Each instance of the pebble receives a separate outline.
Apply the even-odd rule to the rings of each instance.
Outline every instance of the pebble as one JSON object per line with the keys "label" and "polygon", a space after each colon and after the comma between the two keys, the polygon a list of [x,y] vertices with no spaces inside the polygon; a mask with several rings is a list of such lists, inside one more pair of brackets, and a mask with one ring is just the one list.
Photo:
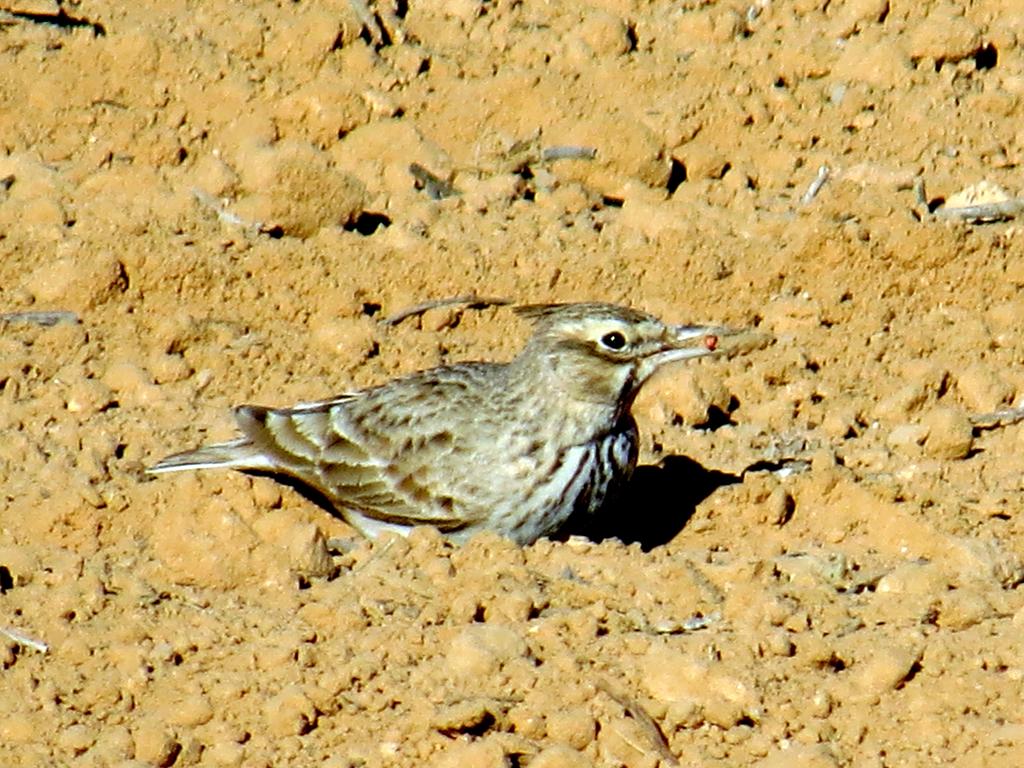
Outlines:
{"label": "pebble", "polygon": [[994,609],[981,592],[968,587],[943,592],[938,607],[938,615],[935,621],[939,627],[955,630],[963,630],[976,625],[984,621],[994,615]]}
{"label": "pebble", "polygon": [[554,710],[547,715],[547,734],[550,739],[564,743],[575,749],[583,749],[593,741],[597,733],[597,722],[586,707],[579,706]]}
{"label": "pebble", "polygon": [[872,411],[873,418],[885,422],[906,422],[928,399],[929,393],[921,384],[912,383],[904,385],[878,402]]}
{"label": "pebble", "polygon": [[898,425],[892,429],[886,439],[886,444],[891,448],[906,453],[917,453],[929,435],[928,427],[921,424],[908,423]]}
{"label": "pebble", "polygon": [[318,526],[312,523],[296,521],[292,513],[282,510],[271,510],[253,519],[252,528],[264,541],[283,548],[288,554],[289,566],[297,573],[311,577],[324,577],[333,572],[333,563],[326,544],[326,538]]}
{"label": "pebble", "polygon": [[612,14],[598,9],[588,11],[574,32],[597,57],[612,57],[621,55],[627,52],[631,46],[627,27],[623,20]]}
{"label": "pebble", "polygon": [[63,749],[75,755],[80,755],[91,747],[96,742],[96,734],[94,730],[83,724],[75,724],[68,727],[62,728],[59,733],[57,739],[58,745]]}
{"label": "pebble", "polygon": [[973,427],[966,414],[960,409],[948,407],[940,407],[927,412],[922,419],[922,424],[929,430],[924,445],[926,454],[934,458],[954,460],[965,458],[970,452],[973,445]]}
{"label": "pebble", "polygon": [[544,715],[534,707],[525,704],[512,707],[507,716],[512,731],[525,738],[537,740],[543,738],[546,733],[546,720]]}
{"label": "pebble", "polygon": [[316,724],[317,713],[314,705],[299,685],[290,685],[266,701],[264,708],[264,717],[269,733],[276,738],[301,735]]}
{"label": "pebble", "polygon": [[992,412],[1006,406],[1014,397],[1014,388],[988,366],[980,363],[974,363],[955,375],[957,392],[968,410],[978,413]]}
{"label": "pebble", "polygon": [[181,749],[180,745],[164,722],[155,718],[142,720],[135,729],[133,735],[135,758],[151,765],[169,765],[174,757]]}
{"label": "pebble", "polygon": [[480,624],[470,626],[461,631],[451,643],[447,657],[449,665],[454,672],[469,677],[482,677],[492,674],[505,663],[527,655],[527,645],[521,636],[509,627],[492,624]]}
{"label": "pebble", "polygon": [[841,5],[831,25],[829,37],[837,39],[845,39],[854,33],[871,25],[879,23],[889,12],[889,0],[851,0]]}
{"label": "pebble", "polygon": [[91,416],[109,406],[115,399],[112,389],[107,384],[95,379],[78,377],[70,384],[66,397],[66,408],[69,412],[82,414],[84,416]]}
{"label": "pebble", "polygon": [[478,728],[488,722],[496,719],[495,704],[492,700],[481,698],[472,698],[441,708],[434,716],[431,721],[431,727],[443,733],[450,734],[471,731]]}
{"label": "pebble", "polygon": [[941,594],[947,590],[950,584],[950,580],[947,573],[934,563],[928,562],[909,562],[900,565],[879,580],[876,587],[876,594],[917,595],[930,595]]}
{"label": "pebble", "polygon": [[193,727],[207,723],[213,718],[214,712],[209,700],[202,692],[194,691],[183,696],[176,700],[169,702],[165,708],[165,719],[169,724],[182,727]]}
{"label": "pebble", "polygon": [[851,682],[861,692],[868,695],[878,695],[897,688],[905,681],[920,658],[920,654],[912,650],[896,646],[873,647],[870,657],[855,665],[851,673]]}

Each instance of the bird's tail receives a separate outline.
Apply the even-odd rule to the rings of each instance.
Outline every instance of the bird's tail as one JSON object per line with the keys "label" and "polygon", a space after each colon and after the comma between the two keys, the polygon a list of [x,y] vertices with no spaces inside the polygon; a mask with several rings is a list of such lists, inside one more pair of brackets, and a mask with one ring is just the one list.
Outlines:
{"label": "bird's tail", "polygon": [[145,471],[149,474],[158,474],[178,471],[216,468],[248,470],[269,470],[274,468],[268,459],[247,436],[232,441],[206,446],[190,451],[173,454],[161,460]]}

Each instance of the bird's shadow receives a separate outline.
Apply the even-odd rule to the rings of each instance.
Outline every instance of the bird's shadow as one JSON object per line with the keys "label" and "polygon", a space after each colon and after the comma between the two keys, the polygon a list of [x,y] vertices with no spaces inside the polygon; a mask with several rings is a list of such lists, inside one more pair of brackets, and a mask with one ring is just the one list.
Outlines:
{"label": "bird's shadow", "polygon": [[615,538],[627,544],[638,543],[646,551],[669,542],[679,534],[693,515],[698,504],[718,488],[742,482],[742,474],[732,474],[706,468],[688,456],[670,455],[663,458],[658,465],[638,465],[629,482],[597,514],[574,516],[559,532],[559,538],[579,534],[595,542]]}

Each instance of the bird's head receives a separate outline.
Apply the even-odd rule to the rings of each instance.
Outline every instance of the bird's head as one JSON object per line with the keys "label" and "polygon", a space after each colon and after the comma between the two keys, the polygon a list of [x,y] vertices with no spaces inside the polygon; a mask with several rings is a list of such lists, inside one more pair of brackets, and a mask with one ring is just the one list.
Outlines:
{"label": "bird's head", "polygon": [[714,326],[670,325],[649,314],[625,307],[601,303],[522,305],[515,312],[535,322],[534,334],[519,359],[542,365],[544,372],[552,375],[565,395],[578,400],[629,407],[640,388],[656,371],[666,364],[712,354],[716,348],[718,335],[730,333],[727,329]]}

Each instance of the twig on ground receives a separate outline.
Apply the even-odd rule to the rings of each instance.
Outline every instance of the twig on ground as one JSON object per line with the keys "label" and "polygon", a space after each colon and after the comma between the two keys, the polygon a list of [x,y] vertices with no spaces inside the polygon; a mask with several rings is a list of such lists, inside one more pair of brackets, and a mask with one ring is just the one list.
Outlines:
{"label": "twig on ground", "polygon": [[564,145],[558,145],[542,149],[540,155],[540,161],[546,162],[564,159],[580,159],[591,160],[595,158],[597,153],[596,148],[584,146]]}
{"label": "twig on ground", "polygon": [[389,316],[382,321],[384,324],[394,326],[411,317],[421,315],[430,310],[449,306],[464,305],[470,309],[481,309],[492,306],[502,306],[512,303],[509,299],[497,297],[480,297],[474,294],[467,294],[449,298],[432,300],[421,303],[400,311]]}
{"label": "twig on ground", "polygon": [[0,627],[0,633],[21,646],[31,648],[41,653],[48,653],[49,649],[49,645],[43,641],[35,639],[17,629],[10,627]]}
{"label": "twig on ground", "polygon": [[824,164],[819,167],[816,175],[801,198],[801,205],[808,205],[813,201],[829,178],[831,173],[830,168]]}
{"label": "twig on ground", "polygon": [[971,222],[990,222],[1011,219],[1024,212],[1024,198],[1016,198],[997,202],[949,208],[943,207],[936,209],[933,213],[935,217],[950,219],[958,219]]}
{"label": "twig on ground", "polygon": [[970,419],[971,424],[978,429],[992,429],[1004,427],[1024,421],[1024,405],[1014,408],[1006,409],[988,413],[973,415]]}
{"label": "twig on ground", "polygon": [[79,324],[81,321],[77,314],[70,311],[56,310],[54,311],[23,311],[0,313],[0,324],[8,324],[12,325],[21,324],[27,324],[50,327],[63,323],[70,324]]}

